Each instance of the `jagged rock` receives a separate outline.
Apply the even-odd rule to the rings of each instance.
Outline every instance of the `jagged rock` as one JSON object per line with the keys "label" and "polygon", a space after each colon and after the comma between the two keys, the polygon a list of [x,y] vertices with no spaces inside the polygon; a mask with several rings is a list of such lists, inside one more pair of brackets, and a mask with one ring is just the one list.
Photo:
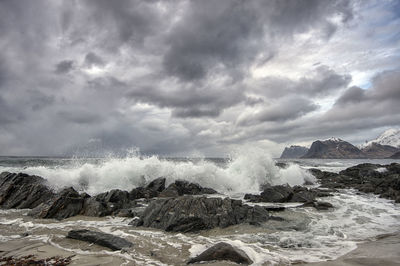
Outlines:
{"label": "jagged rock", "polygon": [[165,189],[165,185],[166,179],[162,177],[160,177],[150,182],[146,187],[146,189],[151,190],[153,190],[159,192],[163,191]]}
{"label": "jagged rock", "polygon": [[42,178],[38,176],[23,174],[25,173],[14,173],[4,172],[0,174],[0,205],[4,208],[15,208],[19,209],[28,208],[34,208],[42,203],[46,202],[50,198],[54,197],[54,192],[46,186],[46,181]]}
{"label": "jagged rock", "polygon": [[151,189],[147,189],[142,187],[138,187],[133,189],[129,192],[130,199],[133,200],[143,198],[148,198],[146,199],[157,197],[159,194],[159,192],[155,190]]}
{"label": "jagged rock", "polygon": [[71,187],[64,189],[56,195],[51,199],[46,202],[39,205],[29,212],[28,216],[29,215],[35,218],[53,218],[61,220],[79,214],[81,211],[85,200],[84,195],[82,196]]}
{"label": "jagged rock", "polygon": [[142,215],[137,219],[131,222],[131,225],[149,227],[161,229],[166,231],[183,232],[190,232],[219,227],[223,228],[232,225],[243,223],[257,224],[267,221],[269,216],[267,210],[259,206],[252,207],[247,205],[243,205],[240,200],[225,199],[187,196],[176,198],[159,199],[151,202]]}
{"label": "jagged rock", "polygon": [[120,237],[115,236],[111,234],[110,234],[83,229],[81,230],[72,230],[68,232],[67,238],[75,239],[92,243],[109,248],[112,250],[120,250],[132,247],[133,245],[132,243]]}
{"label": "jagged rock", "polygon": [[305,202],[314,201],[316,197],[332,196],[327,192],[317,189],[311,189],[304,187],[298,186],[292,187],[285,185],[279,185],[277,186],[264,186],[264,190],[258,195],[246,194],[244,199],[248,200],[252,202],[275,202],[279,203],[292,202]]}
{"label": "jagged rock", "polygon": [[159,194],[159,197],[176,197],[184,195],[192,195],[211,194],[215,194],[218,192],[213,189],[209,188],[204,188],[199,185],[195,183],[191,183],[187,181],[181,180],[177,180],[169,186]]}
{"label": "jagged rock", "polygon": [[206,250],[199,255],[189,260],[188,264],[199,262],[210,261],[218,261],[223,260],[232,261],[239,264],[246,264],[248,265],[254,262],[249,258],[245,252],[237,248],[236,248],[229,244],[224,242],[220,242]]}
{"label": "jagged rock", "polygon": [[311,171],[320,182],[322,187],[335,188],[354,188],[366,193],[374,193],[386,198],[395,200],[396,202],[400,202],[400,164],[394,163],[387,165],[372,164],[366,163],[350,167],[342,171],[338,174],[316,170],[315,169]]}

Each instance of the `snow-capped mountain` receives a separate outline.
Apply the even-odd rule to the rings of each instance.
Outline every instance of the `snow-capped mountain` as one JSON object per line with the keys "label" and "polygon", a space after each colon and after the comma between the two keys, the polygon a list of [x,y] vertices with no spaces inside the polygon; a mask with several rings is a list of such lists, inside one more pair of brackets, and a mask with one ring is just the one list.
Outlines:
{"label": "snow-capped mountain", "polygon": [[382,145],[388,145],[393,147],[400,148],[400,129],[389,129],[385,131],[379,136],[375,139],[368,141],[360,145],[360,148],[364,148],[371,145],[372,143],[376,143]]}

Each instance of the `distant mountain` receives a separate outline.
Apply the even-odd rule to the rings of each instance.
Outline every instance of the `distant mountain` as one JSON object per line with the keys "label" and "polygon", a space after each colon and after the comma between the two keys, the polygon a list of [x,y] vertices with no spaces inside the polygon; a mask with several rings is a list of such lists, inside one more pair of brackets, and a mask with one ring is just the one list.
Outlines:
{"label": "distant mountain", "polygon": [[318,140],[312,143],[311,147],[308,151],[302,158],[311,158],[332,159],[349,159],[366,158],[365,154],[359,149],[355,146],[345,141],[338,138],[332,138],[322,141]]}
{"label": "distant mountain", "polygon": [[299,158],[303,156],[308,152],[308,148],[301,146],[293,145],[289,147],[287,147],[285,148],[280,157],[281,158]]}
{"label": "distant mountain", "polygon": [[364,148],[372,144],[372,143],[376,143],[382,145],[386,145],[398,148],[400,148],[400,129],[389,129],[385,131],[380,135],[376,139],[368,141],[363,144],[360,145],[360,148]]}
{"label": "distant mountain", "polygon": [[383,145],[373,142],[367,146],[362,148],[361,150],[365,155],[367,158],[376,159],[381,159],[390,157],[395,154],[395,153],[400,151],[400,149],[397,148],[392,146],[387,145]]}
{"label": "distant mountain", "polygon": [[389,157],[389,158],[394,159],[400,159],[400,151],[396,153]]}

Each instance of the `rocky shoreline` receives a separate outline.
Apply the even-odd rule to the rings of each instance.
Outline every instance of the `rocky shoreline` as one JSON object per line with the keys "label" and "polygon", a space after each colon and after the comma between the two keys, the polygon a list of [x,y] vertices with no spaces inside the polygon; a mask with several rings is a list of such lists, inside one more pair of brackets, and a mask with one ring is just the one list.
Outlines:
{"label": "rocky shoreline", "polygon": [[[44,178],[20,173],[11,173],[5,172],[0,174],[0,206],[4,209],[31,209],[28,215],[35,218],[46,219],[50,218],[60,220],[77,215],[82,215],[95,217],[114,216],[133,218],[129,225],[137,227],[146,227],[160,229],[169,232],[179,232],[186,233],[217,228],[223,228],[239,224],[248,224],[252,226],[258,226],[274,218],[273,213],[284,210],[283,206],[263,206],[252,203],[285,203],[292,202],[301,203],[299,207],[312,207],[320,211],[336,207],[327,202],[320,201],[320,198],[331,196],[337,189],[352,188],[367,193],[373,193],[400,203],[400,164],[393,163],[389,165],[363,164],[348,168],[338,173],[325,172],[317,169],[309,169],[318,181],[321,187],[309,186],[299,186],[291,187],[287,185],[271,186],[266,184],[259,195],[245,194],[244,201],[216,195],[218,192],[210,188],[204,188],[197,184],[178,180],[166,187],[166,179],[161,177],[154,180],[145,186],[136,188],[128,192],[116,189],[93,196],[83,193],[78,193],[73,187],[65,188],[58,192],[51,189]],[[135,249],[135,244],[130,243],[119,237],[94,231],[82,230],[74,230],[68,233],[69,238],[91,242],[115,250]],[[216,245],[212,251],[204,254],[212,254],[211,258],[199,260],[192,258],[192,262],[212,260],[226,260],[230,256],[234,262],[243,251],[232,250],[225,244]],[[220,258],[214,254],[221,254]]]}

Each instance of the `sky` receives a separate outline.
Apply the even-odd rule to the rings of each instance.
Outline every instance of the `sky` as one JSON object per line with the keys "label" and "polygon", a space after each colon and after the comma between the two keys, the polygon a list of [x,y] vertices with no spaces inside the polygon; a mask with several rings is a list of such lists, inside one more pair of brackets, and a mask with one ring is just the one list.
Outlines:
{"label": "sky", "polygon": [[128,150],[139,150],[144,154],[156,154],[164,156],[223,156],[240,147],[261,147],[277,157],[286,145],[295,144],[309,145],[314,140],[338,137],[356,144],[374,138],[386,129],[400,127],[400,1],[294,0],[245,1],[231,0],[174,1],[140,0],[125,1],[91,0],[80,1],[28,0],[0,0],[0,155],[70,155],[110,153],[122,153]]}

